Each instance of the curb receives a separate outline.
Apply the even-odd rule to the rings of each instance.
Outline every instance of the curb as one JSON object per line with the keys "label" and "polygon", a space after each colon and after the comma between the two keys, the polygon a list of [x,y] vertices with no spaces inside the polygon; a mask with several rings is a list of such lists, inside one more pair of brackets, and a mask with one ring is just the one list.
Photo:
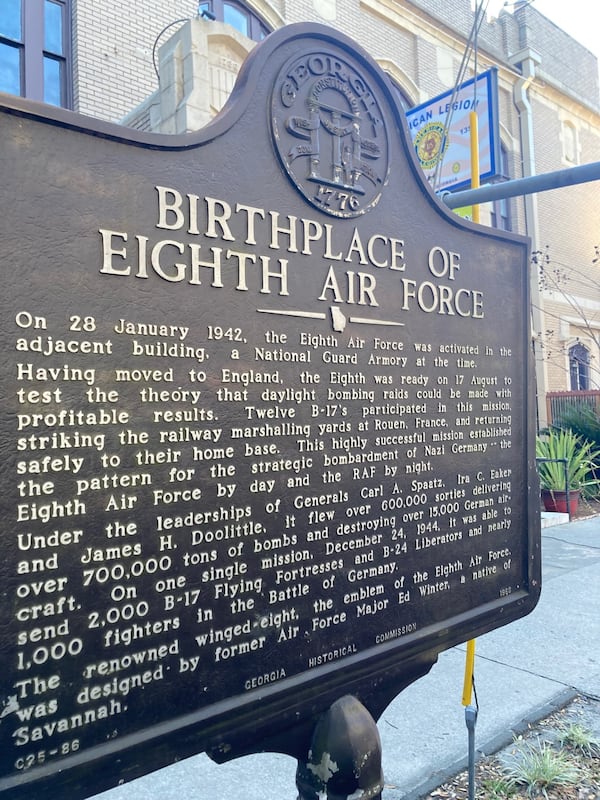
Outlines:
{"label": "curb", "polygon": [[[504,732],[500,733],[483,744],[477,747],[477,758],[493,755],[511,744],[515,737],[527,731],[531,725],[535,725],[553,713],[565,707],[581,694],[574,688],[570,687],[560,691],[549,701],[531,710],[527,715]],[[468,769],[468,755],[433,773],[425,780],[408,792],[402,795],[402,800],[420,800],[455,775]],[[465,753],[467,750],[467,733],[465,727]]]}

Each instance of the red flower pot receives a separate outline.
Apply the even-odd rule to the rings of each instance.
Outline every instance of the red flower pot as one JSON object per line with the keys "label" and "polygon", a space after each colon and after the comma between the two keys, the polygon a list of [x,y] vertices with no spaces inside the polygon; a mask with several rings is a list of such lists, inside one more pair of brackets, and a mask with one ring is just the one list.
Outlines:
{"label": "red flower pot", "polygon": [[569,508],[567,508],[567,493],[564,491],[556,491],[543,489],[542,492],[542,498],[545,510],[550,512],[559,513],[568,513],[573,517],[577,510],[580,490],[575,489],[569,490]]}

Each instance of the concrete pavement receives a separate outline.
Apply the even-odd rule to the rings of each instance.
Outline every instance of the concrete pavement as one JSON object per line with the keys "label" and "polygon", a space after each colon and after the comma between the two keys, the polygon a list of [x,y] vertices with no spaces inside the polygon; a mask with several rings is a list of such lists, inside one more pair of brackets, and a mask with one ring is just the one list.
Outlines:
{"label": "concrete pavement", "polygon": [[[559,524],[546,520],[542,533],[543,589],[538,605],[531,615],[479,638],[476,647],[475,680],[479,709],[476,731],[476,749],[487,754],[510,742],[515,731],[542,717],[580,693],[600,700],[600,517]],[[415,800],[466,765],[467,731],[461,701],[465,647],[460,645],[442,654],[430,673],[405,690],[385,711],[379,722],[383,748],[383,765],[386,784],[383,800]],[[260,754],[219,766],[201,754],[115,789],[95,796],[95,800],[181,800],[189,798],[227,800],[232,796],[252,800],[295,800],[295,761],[283,755]]]}

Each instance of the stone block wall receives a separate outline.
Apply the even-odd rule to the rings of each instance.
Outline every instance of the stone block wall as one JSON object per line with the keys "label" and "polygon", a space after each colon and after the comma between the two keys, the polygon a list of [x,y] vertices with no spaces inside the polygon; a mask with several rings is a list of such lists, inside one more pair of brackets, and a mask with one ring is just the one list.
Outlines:
{"label": "stone block wall", "polygon": [[[73,4],[74,108],[78,112],[106,120],[117,121],[147,98],[157,87],[157,79],[153,64],[152,54],[154,43],[164,27],[177,19],[195,17],[197,6],[196,0],[171,0],[167,3],[149,0],[76,0]],[[165,33],[160,42],[166,41],[170,32]]]}

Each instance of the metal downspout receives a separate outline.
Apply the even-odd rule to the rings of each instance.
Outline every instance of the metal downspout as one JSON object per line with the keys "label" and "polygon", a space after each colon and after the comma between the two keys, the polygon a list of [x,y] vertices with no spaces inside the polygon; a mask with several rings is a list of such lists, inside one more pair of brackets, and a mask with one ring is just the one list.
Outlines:
{"label": "metal downspout", "polygon": [[[523,178],[536,175],[532,110],[527,91],[535,76],[535,66],[540,58],[529,49],[522,52],[523,58],[518,57],[521,62],[522,76],[514,86],[513,95],[514,101],[519,114],[519,123],[522,157]],[[547,383],[547,367],[540,342],[535,342],[535,368],[537,388],[538,425],[542,428],[547,425],[547,415],[545,394]],[[537,266],[531,264],[530,280],[532,325],[535,339],[539,339],[545,329]],[[540,250],[537,196],[533,193],[524,196],[526,230],[532,241],[532,251]]]}

